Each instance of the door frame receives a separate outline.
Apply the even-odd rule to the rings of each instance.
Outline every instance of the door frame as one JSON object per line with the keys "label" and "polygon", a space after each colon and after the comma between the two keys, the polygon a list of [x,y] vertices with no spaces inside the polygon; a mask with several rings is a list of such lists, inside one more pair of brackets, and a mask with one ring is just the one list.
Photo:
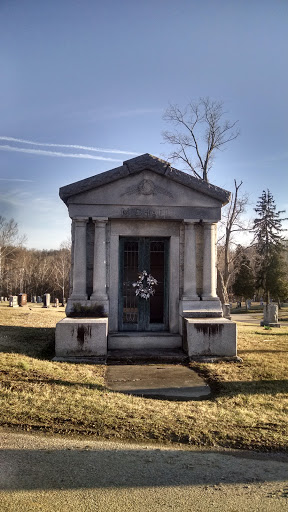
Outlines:
{"label": "door frame", "polygon": [[171,333],[177,333],[181,332],[179,310],[180,276],[180,228],[182,223],[180,221],[152,220],[137,220],[129,219],[129,221],[122,219],[111,219],[108,226],[107,261],[108,274],[107,279],[108,285],[109,309],[109,321],[108,325],[109,333],[118,333],[119,287],[119,241],[120,237],[128,237],[132,236],[145,237],[162,237],[170,239],[169,256],[169,281],[168,300],[169,304],[168,319],[168,331]]}
{"label": "door frame", "polygon": [[[167,332],[169,325],[168,318],[169,320],[169,251],[170,237],[137,237],[129,236],[129,237],[119,237],[119,275],[118,328],[120,332],[131,332],[135,331],[146,332]],[[138,313],[138,322],[134,324],[123,323],[123,311],[124,305],[123,294],[124,272],[124,258],[125,242],[138,242],[138,265],[137,274],[145,268],[150,274],[151,270],[150,264],[151,250],[151,243],[157,241],[162,242],[164,247],[163,276],[163,322],[159,323],[150,323],[150,299],[146,300],[139,297],[135,297]],[[136,274],[135,276],[135,281],[138,279]]]}

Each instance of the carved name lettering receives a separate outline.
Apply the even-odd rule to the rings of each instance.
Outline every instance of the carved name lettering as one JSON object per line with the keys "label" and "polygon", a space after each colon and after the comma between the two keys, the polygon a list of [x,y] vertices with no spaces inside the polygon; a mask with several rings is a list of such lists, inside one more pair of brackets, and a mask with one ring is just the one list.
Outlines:
{"label": "carved name lettering", "polygon": [[122,208],[121,211],[121,216],[127,218],[136,218],[153,219],[163,218],[163,219],[168,217],[168,210],[166,209],[157,209],[157,210],[149,208]]}

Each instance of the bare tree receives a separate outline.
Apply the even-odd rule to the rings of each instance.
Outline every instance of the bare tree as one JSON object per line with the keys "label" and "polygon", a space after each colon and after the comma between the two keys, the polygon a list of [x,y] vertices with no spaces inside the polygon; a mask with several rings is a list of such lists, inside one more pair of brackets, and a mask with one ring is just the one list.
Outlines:
{"label": "bare tree", "polygon": [[218,292],[221,302],[225,303],[229,302],[228,290],[234,270],[233,268],[237,258],[239,255],[237,251],[232,251],[230,246],[234,243],[233,236],[236,232],[250,231],[250,227],[243,222],[242,215],[245,211],[246,206],[248,202],[248,197],[246,194],[240,195],[239,190],[243,183],[242,180],[238,185],[235,179],[234,182],[234,192],[232,195],[227,211],[223,213],[223,217],[222,224],[224,228],[224,234],[218,238],[218,263],[217,267],[218,285]]}
{"label": "bare tree", "polygon": [[9,258],[11,258],[17,247],[21,247],[26,240],[25,235],[21,236],[19,233],[18,224],[12,219],[8,220],[4,217],[0,215],[0,288],[3,288],[3,277],[4,262]]}
{"label": "bare tree", "polygon": [[62,305],[64,305],[64,301],[65,295],[68,291],[69,287],[69,282],[71,262],[71,241],[65,241],[60,246],[60,250],[58,250],[55,256],[54,263],[54,267],[53,276],[55,285],[55,289],[61,290],[61,297]]}
{"label": "bare tree", "polygon": [[208,181],[208,174],[212,166],[216,150],[221,150],[229,142],[237,138],[240,132],[237,126],[238,121],[232,122],[224,118],[226,113],[222,102],[214,101],[209,98],[201,98],[196,102],[191,102],[183,110],[177,105],[170,105],[164,114],[163,119],[168,122],[173,124],[176,128],[173,132],[169,131],[164,131],[162,135],[165,141],[175,147],[169,157],[173,161],[180,161],[185,163],[186,169],[191,171],[195,177]]}

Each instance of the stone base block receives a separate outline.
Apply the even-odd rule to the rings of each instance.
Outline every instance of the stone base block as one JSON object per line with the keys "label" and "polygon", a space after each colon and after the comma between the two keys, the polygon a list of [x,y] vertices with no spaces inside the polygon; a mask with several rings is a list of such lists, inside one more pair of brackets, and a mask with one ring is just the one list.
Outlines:
{"label": "stone base block", "polygon": [[185,343],[187,352],[189,357],[202,356],[233,357],[237,355],[237,328],[236,323],[224,318],[185,318]]}
{"label": "stone base block", "polygon": [[96,358],[101,361],[106,360],[107,354],[108,318],[66,318],[57,323],[56,327],[55,352],[56,360],[62,360],[71,361],[71,358],[78,358],[81,363],[80,359],[89,358]]}

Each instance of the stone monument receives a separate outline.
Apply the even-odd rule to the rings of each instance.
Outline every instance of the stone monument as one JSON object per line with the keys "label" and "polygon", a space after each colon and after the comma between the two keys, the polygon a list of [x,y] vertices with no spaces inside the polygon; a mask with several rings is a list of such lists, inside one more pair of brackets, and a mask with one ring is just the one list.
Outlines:
{"label": "stone monument", "polygon": [[280,325],[278,322],[278,305],[276,304],[266,304],[263,309],[263,313],[264,317],[260,324],[262,326],[276,327],[280,327]]}
{"label": "stone monument", "polygon": [[167,162],[147,153],[124,162],[122,166],[61,188],[60,196],[67,206],[72,222],[72,252],[71,291],[67,302],[66,313],[76,317],[63,319],[56,327],[56,360],[103,361],[114,351],[128,351],[133,353],[157,350],[161,352],[179,350],[189,358],[210,357],[236,358],[236,324],[223,316],[221,304],[216,292],[216,240],[217,224],[221,217],[221,207],[229,202],[230,193],[216,186],[193,177],[174,168]]}

